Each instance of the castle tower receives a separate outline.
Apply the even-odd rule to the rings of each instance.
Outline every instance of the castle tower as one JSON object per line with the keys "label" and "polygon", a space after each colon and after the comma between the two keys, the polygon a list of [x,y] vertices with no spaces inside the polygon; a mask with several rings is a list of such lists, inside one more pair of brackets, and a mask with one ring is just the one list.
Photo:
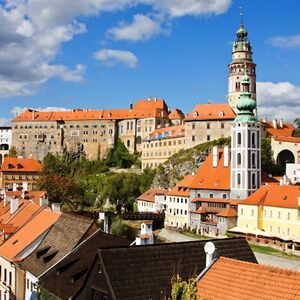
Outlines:
{"label": "castle tower", "polygon": [[232,199],[244,199],[246,198],[260,187],[261,183],[261,153],[260,149],[261,147],[260,125],[253,111],[256,109],[256,101],[251,98],[252,94],[250,91],[251,81],[248,75],[245,74],[242,79],[241,86],[242,84],[242,90],[240,98],[237,102],[237,108],[239,112],[232,125],[231,134],[231,196]]}
{"label": "castle tower", "polygon": [[246,67],[246,73],[250,78],[251,84],[249,90],[251,94],[251,98],[256,101],[256,66],[252,59],[252,48],[250,43],[248,40],[248,33],[243,24],[242,13],[241,14],[241,18],[240,27],[236,33],[236,39],[233,44],[232,51],[232,61],[228,67],[228,103],[236,113],[238,112],[236,106],[237,102],[241,95],[242,89],[241,82]]}

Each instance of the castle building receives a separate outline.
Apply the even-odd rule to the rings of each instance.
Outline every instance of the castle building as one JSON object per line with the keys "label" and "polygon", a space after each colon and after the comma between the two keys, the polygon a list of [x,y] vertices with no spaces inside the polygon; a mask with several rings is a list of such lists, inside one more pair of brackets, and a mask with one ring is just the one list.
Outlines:
{"label": "castle building", "polygon": [[237,103],[240,98],[242,91],[242,79],[245,72],[249,76],[251,84],[249,91],[251,94],[251,98],[256,101],[256,65],[253,61],[252,56],[252,48],[250,43],[248,40],[248,33],[243,24],[243,22],[241,19],[240,27],[236,33],[236,39],[233,44],[232,51],[232,61],[228,67],[228,102],[232,109],[237,113]]}
{"label": "castle building", "polygon": [[253,111],[256,109],[256,102],[253,98],[252,100],[250,91],[251,81],[248,75],[244,74],[242,81],[242,92],[240,98],[237,102],[237,108],[239,112],[232,125],[231,142],[231,153],[232,157],[231,162],[231,199],[245,199],[259,188],[261,184],[261,156],[260,152],[261,142],[261,128],[260,124],[255,116]]}
{"label": "castle building", "polygon": [[130,152],[141,151],[141,142],[148,134],[157,128],[169,125],[169,113],[168,108],[163,99],[149,99],[147,100],[139,100],[133,105],[131,104],[129,109],[91,110],[75,109],[71,111],[53,112],[45,112],[28,109],[18,116],[12,121],[12,145],[16,147],[20,155],[27,157],[31,156],[36,159],[41,160],[49,153],[61,153],[63,149],[84,151],[88,159],[103,158],[106,154],[107,150],[112,147],[117,138],[121,139]]}
{"label": "castle building", "polygon": [[142,153],[141,160],[143,169],[148,168],[155,168],[166,161],[169,157],[176,153],[180,150],[185,148],[185,125],[177,125],[168,127],[156,129],[150,134],[142,141]]}

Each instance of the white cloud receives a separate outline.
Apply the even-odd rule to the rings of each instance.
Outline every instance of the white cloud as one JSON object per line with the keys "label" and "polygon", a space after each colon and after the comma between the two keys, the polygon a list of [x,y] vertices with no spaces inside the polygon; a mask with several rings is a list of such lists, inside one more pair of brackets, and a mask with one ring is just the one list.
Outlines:
{"label": "white cloud", "polygon": [[300,47],[300,34],[296,35],[288,36],[279,36],[270,38],[269,41],[273,46],[281,48],[295,48]]}
{"label": "white cloud", "polygon": [[286,121],[293,122],[295,119],[300,117],[300,87],[297,86],[289,82],[281,82],[277,83],[269,82],[257,82],[257,87],[258,115],[262,118],[267,117],[269,121],[275,118],[279,119],[282,118]]}
{"label": "white cloud", "polygon": [[180,17],[189,15],[191,16],[195,16],[211,14],[216,14],[216,15],[224,13],[228,10],[232,2],[231,0],[144,0],[145,3],[152,5],[157,10],[165,13],[172,17]]}
{"label": "white cloud", "polygon": [[109,66],[113,66],[119,63],[121,63],[131,68],[135,68],[136,67],[138,63],[138,59],[137,58],[132,52],[128,51],[119,50],[111,49],[102,49],[93,54],[95,59],[100,61],[105,65]]}
{"label": "white cloud", "polygon": [[118,40],[127,40],[134,41],[147,40],[161,31],[160,21],[156,20],[156,21],[147,16],[139,14],[133,15],[133,21],[130,25],[122,22],[118,23],[118,27],[110,28],[107,32],[113,39]]}
{"label": "white cloud", "polygon": [[[162,16],[165,23],[173,17],[179,17],[188,15],[217,14],[227,12],[232,0],[50,0],[2,0],[0,6],[0,97],[5,98],[15,96],[30,95],[38,91],[38,86],[53,77],[58,77],[65,81],[78,82],[83,79],[84,66],[78,62],[74,69],[63,64],[56,64],[55,60],[61,49],[62,44],[71,41],[75,36],[86,32],[85,18],[80,17],[98,16],[102,13],[125,9],[133,6],[146,5],[150,7],[151,15]],[[110,34],[117,39],[127,39],[136,40],[147,39],[161,31],[161,25],[158,19],[136,14],[132,24],[111,28]],[[110,65],[118,61],[125,63],[131,67],[136,67],[137,59],[131,52],[116,53],[110,52],[111,58],[107,61]]]}

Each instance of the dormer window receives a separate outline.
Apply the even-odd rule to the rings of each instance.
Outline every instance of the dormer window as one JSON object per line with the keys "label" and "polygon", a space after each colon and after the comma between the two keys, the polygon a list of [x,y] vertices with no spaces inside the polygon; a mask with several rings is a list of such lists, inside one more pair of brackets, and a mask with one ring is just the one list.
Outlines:
{"label": "dormer window", "polygon": [[18,169],[22,169],[24,167],[19,163],[18,162],[17,167]]}
{"label": "dormer window", "polygon": [[14,164],[13,166],[10,162],[8,165],[9,170],[10,169],[14,168]]}
{"label": "dormer window", "polygon": [[198,112],[196,110],[193,114],[194,117],[198,117]]}
{"label": "dormer window", "polygon": [[219,117],[224,117],[224,115],[225,115],[223,111],[220,111],[219,113]]}

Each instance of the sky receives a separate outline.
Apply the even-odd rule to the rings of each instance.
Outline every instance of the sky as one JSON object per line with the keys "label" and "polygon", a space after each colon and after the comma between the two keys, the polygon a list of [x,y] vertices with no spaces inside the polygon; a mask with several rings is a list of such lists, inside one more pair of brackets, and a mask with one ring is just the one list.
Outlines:
{"label": "sky", "polygon": [[227,103],[227,67],[231,60],[231,49],[240,21],[240,7],[243,7],[243,18],[254,52],[253,57],[257,67],[257,91],[258,115],[269,119],[282,118],[286,121],[291,121],[300,116],[300,20],[299,16],[300,0],[117,0],[0,0],[0,125],[7,125],[13,117],[27,107],[42,110],[60,110],[76,108],[104,109],[129,107],[130,102],[151,97],[163,98],[171,109],[178,108],[188,114],[197,103]]}

